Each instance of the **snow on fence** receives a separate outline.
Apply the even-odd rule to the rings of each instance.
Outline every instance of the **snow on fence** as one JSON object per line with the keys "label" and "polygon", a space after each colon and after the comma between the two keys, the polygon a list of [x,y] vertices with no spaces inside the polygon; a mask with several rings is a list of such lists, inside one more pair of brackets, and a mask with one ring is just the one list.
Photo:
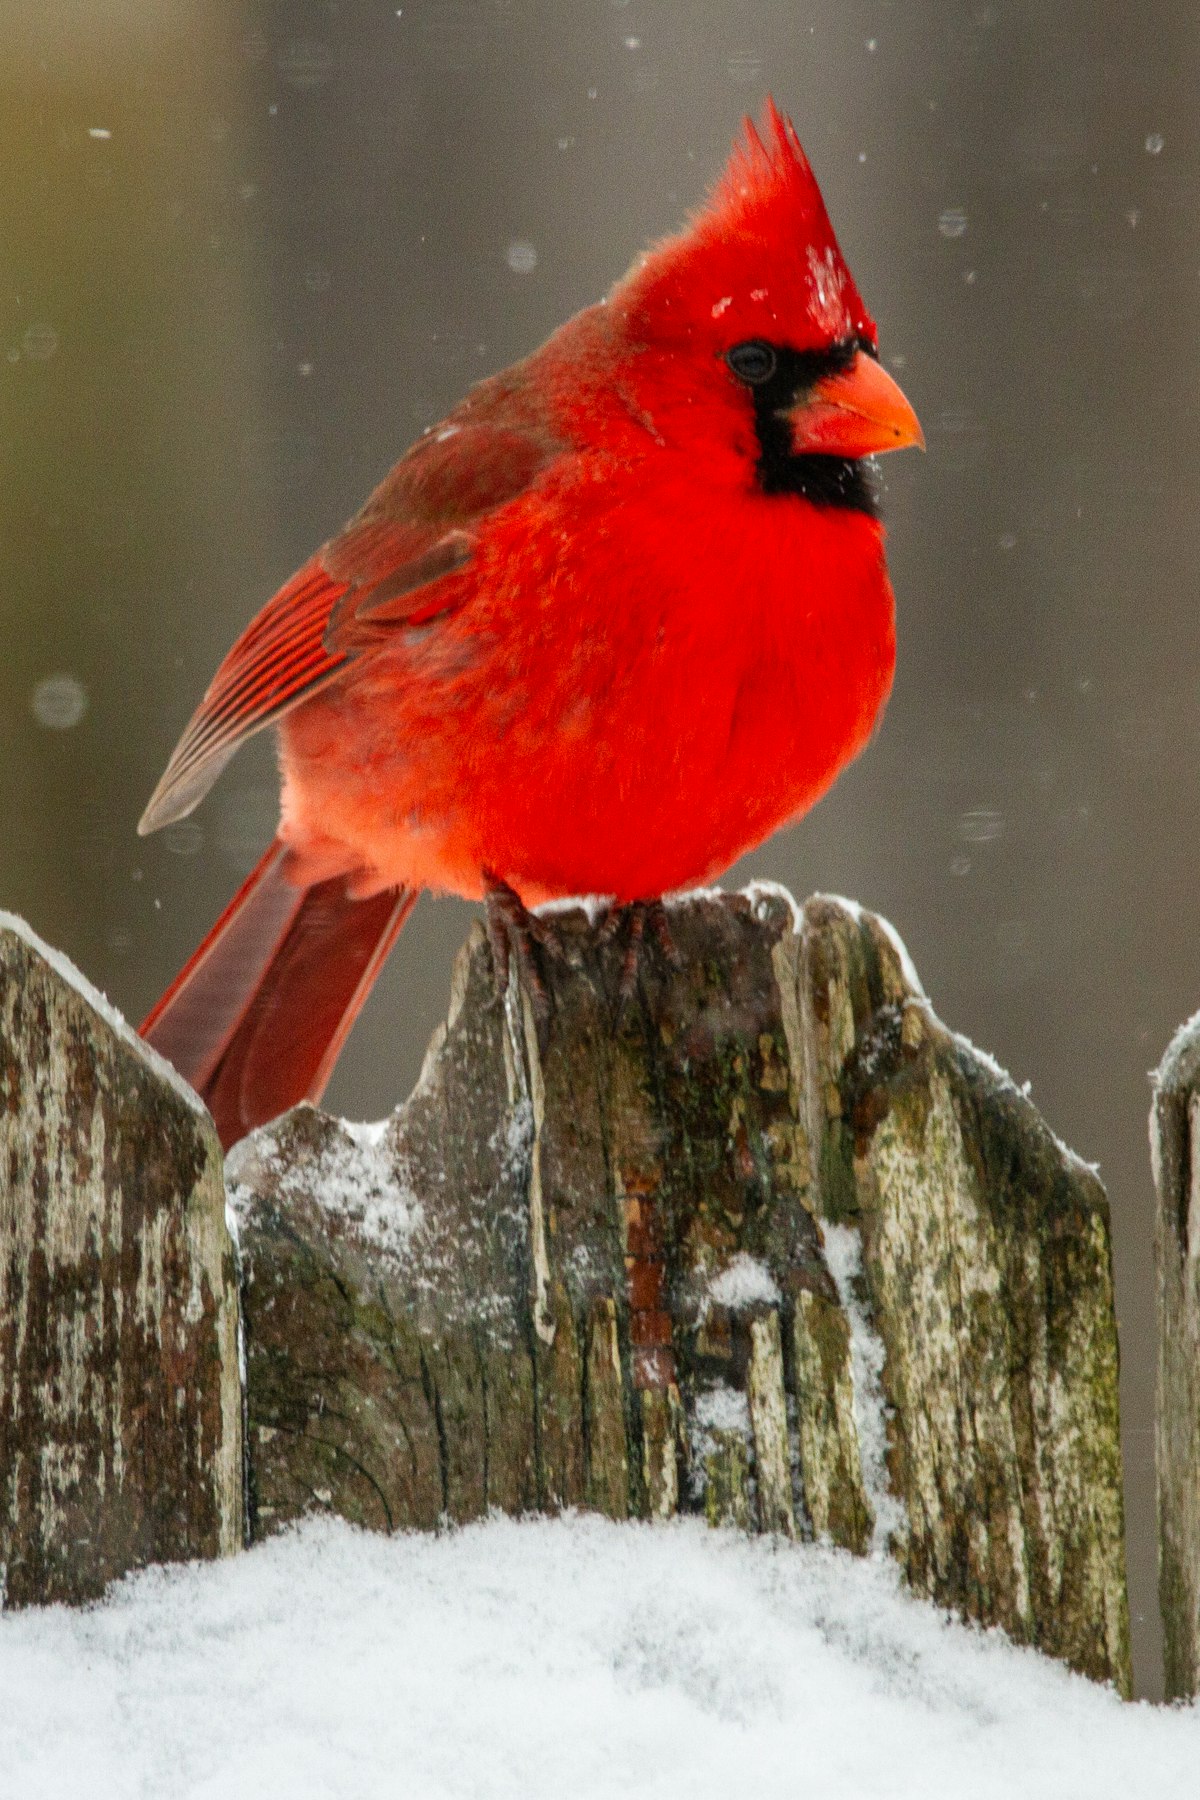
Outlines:
{"label": "snow on fence", "polygon": [[[212,1131],[82,985],[12,924],[0,931],[0,1560],[9,1566],[9,1603],[83,1596],[121,1568],[229,1550],[240,1532],[239,1403],[244,1391],[249,1536],[262,1539],[313,1510],[383,1530],[578,1506],[620,1519],[685,1514],[894,1558],[913,1590],[1128,1691],[1130,1676],[1108,1204],[1096,1174],[1067,1151],[1001,1070],[938,1021],[894,932],[850,903],[756,887],[739,896],[692,895],[669,910],[679,964],[647,946],[636,996],[622,1004],[622,947],[593,932],[582,909],[554,913],[550,1029],[539,1032],[515,967],[501,996],[481,929],[459,954],[446,1024],[435,1034],[417,1090],[383,1127],[353,1128],[303,1107],[236,1147],[225,1171],[240,1243],[243,1372]],[[173,1489],[200,1470],[212,1503]]]}

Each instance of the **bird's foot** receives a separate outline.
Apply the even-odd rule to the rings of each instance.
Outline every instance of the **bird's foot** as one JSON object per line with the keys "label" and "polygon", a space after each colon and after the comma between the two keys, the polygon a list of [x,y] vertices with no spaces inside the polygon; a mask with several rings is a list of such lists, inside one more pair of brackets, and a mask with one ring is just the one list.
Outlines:
{"label": "bird's foot", "polygon": [[488,936],[497,986],[502,998],[507,993],[511,966],[515,959],[521,981],[529,997],[540,1045],[544,1049],[551,1012],[551,1001],[543,970],[542,956],[562,953],[552,927],[527,909],[516,890],[489,871],[485,870],[485,900]]}
{"label": "bird's foot", "polygon": [[633,902],[612,908],[599,927],[597,937],[599,943],[606,944],[625,933],[625,946],[618,989],[619,1004],[622,1011],[632,998],[636,988],[648,931],[664,960],[676,971],[682,966],[682,959],[674,941],[664,902],[659,898]]}

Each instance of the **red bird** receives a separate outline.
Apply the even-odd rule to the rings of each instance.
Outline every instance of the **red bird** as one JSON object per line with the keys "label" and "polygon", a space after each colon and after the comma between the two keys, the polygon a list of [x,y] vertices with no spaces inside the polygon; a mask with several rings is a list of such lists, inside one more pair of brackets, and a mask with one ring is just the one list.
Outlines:
{"label": "red bird", "polygon": [[865,457],[923,441],[914,411],[877,359],[877,330],[848,271],[794,129],[769,101],[762,133],[748,120],[718,185],[686,230],[650,250],[599,304],[581,311],[527,359],[481,383],[403,456],[351,522],[314,555],[255,619],[225,659],[169,762],[138,829],[145,834],[189,813],[246,737],[271,722],[280,725],[281,826],[263,860],[140,1029],[206,1098],[225,1144],[304,1097],[319,1099],[342,1043],[421,888],[487,898],[520,940],[527,907],[557,896],[600,893],[627,907],[709,879],[815,803],[867,741],[891,688],[895,609]]}

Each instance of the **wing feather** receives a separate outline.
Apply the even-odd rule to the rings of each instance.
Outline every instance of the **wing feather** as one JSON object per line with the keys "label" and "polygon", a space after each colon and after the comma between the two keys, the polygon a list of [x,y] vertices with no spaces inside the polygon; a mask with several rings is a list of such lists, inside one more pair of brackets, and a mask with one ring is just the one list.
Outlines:
{"label": "wing feather", "polygon": [[181,738],[138,824],[141,836],[184,817],[202,799],[242,741],[336,676],[350,660],[346,652],[327,650],[324,640],[331,610],[349,588],[348,581],[331,579],[316,557],[283,587],[230,650]]}
{"label": "wing feather", "polygon": [[419,440],[374,493],[360,514],[293,576],[247,628],[229,652],[183,734],[137,827],[142,836],[184,817],[202,799],[242,742],[335,679],[358,657],[377,651],[400,626],[435,621],[463,603],[467,591],[451,582],[468,564],[477,528],[488,515],[524,491],[561,446],[525,419],[517,428],[501,419],[475,423],[467,415],[489,401],[485,382],[442,429]]}

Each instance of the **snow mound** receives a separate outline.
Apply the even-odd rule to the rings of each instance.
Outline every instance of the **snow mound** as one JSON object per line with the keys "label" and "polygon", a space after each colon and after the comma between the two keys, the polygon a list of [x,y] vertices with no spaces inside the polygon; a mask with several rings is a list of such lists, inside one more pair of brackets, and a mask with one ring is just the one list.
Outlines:
{"label": "snow mound", "polygon": [[145,1796],[147,1800],[350,1800],[525,1799],[728,1800],[729,1795],[905,1800],[1056,1800],[1194,1796],[1200,1759],[1200,1712],[1131,1706],[1030,1652],[958,1624],[899,1592],[890,1566],[816,1548],[713,1532],[694,1521],[653,1528],[580,1518],[519,1523],[500,1520],[439,1536],[367,1537],[336,1521],[320,1521],[227,1563],[148,1571],[121,1584],[105,1603],[82,1613],[59,1609],[0,1616],[0,1757],[5,1791],[29,1800]]}

